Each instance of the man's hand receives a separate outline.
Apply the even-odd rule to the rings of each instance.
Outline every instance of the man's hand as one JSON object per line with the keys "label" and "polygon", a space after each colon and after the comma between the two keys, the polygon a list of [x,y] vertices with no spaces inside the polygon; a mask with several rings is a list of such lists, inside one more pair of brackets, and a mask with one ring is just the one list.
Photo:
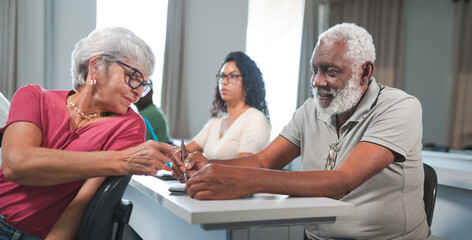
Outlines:
{"label": "man's hand", "polygon": [[[176,157],[177,158],[173,159],[172,170],[172,176],[175,178],[179,179],[180,182],[183,183],[185,182],[184,173],[186,170],[185,166],[181,159],[182,159],[182,152],[180,148],[177,148],[175,152]],[[187,156],[189,155],[189,152],[187,151],[184,153],[186,157]]]}
{"label": "man's hand", "polygon": [[[194,174],[192,176],[187,182],[186,187],[186,191],[190,197],[201,200],[208,199],[236,199],[254,192],[253,189],[255,186],[248,174],[252,169],[243,167],[229,166],[211,163],[206,165]],[[194,162],[196,165],[202,162]]]}
{"label": "man's hand", "polygon": [[172,168],[173,172],[172,176],[176,178],[181,182],[185,182],[184,176],[183,172],[187,171],[187,175],[189,178],[193,176],[196,172],[208,164],[208,160],[204,157],[202,153],[197,151],[192,153],[187,152],[186,155],[187,156],[184,163],[183,164],[180,160],[181,152],[179,149],[176,153],[177,157],[174,161],[173,167]]}

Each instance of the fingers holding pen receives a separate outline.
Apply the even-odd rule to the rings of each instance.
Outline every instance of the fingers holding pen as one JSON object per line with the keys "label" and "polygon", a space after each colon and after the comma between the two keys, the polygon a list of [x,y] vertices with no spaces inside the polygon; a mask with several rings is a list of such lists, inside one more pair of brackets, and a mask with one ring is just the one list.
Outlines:
{"label": "fingers holding pen", "polygon": [[165,143],[152,141],[149,141],[150,143],[156,147],[158,151],[166,155],[171,159],[176,158],[176,153],[175,155],[174,148],[170,145]]}
{"label": "fingers holding pen", "polygon": [[[184,174],[183,174],[186,170],[186,169],[182,160],[182,153],[181,149],[178,149],[174,151],[176,156],[173,160],[172,167],[172,175],[173,177],[178,179],[182,182],[186,182],[184,180]],[[183,153],[185,158],[189,153],[188,151],[187,151]]]}
{"label": "fingers holding pen", "polygon": [[[191,151],[186,150],[184,151],[186,152],[182,153],[182,149],[179,149],[177,152],[176,157],[177,155],[176,159],[178,163],[179,170],[182,172],[184,172],[188,169],[185,166],[185,159],[189,156],[190,152]],[[182,158],[182,154],[185,154],[184,155]]]}
{"label": "fingers holding pen", "polygon": [[153,175],[157,173],[157,170],[164,169],[167,162],[171,161],[176,158],[173,147],[167,144],[154,141],[148,141],[134,147],[124,150],[122,161],[125,165],[125,167],[128,171],[124,174]]}
{"label": "fingers holding pen", "polygon": [[150,146],[149,151],[150,149],[151,161],[155,164],[156,170],[158,170],[165,169],[167,162],[171,162],[172,160],[176,158],[173,147],[171,145],[164,143],[152,141],[148,141]]}
{"label": "fingers holding pen", "polygon": [[201,152],[195,151],[197,152],[189,153],[185,160],[184,165],[187,170],[188,170],[189,176],[193,176],[193,174],[197,171],[201,169],[208,164],[208,160],[206,158]]}
{"label": "fingers holding pen", "polygon": [[197,151],[191,153],[188,151],[186,151],[183,163],[181,159],[182,153],[180,149],[176,152],[176,159],[174,159],[174,163],[172,167],[173,173],[173,177],[174,177],[180,180],[180,182],[185,182],[185,172],[187,172],[187,176],[188,178],[192,177],[195,173],[203,167],[208,164],[208,160],[205,158],[201,152]]}

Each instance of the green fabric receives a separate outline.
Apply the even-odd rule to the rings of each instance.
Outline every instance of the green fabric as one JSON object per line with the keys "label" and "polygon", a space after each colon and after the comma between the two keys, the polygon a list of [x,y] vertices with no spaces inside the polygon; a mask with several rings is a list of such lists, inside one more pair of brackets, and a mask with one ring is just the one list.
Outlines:
{"label": "green fabric", "polygon": [[[150,123],[160,143],[161,142],[168,143],[170,142],[170,138],[169,129],[166,117],[162,110],[158,108],[153,104],[140,111],[139,112],[139,113],[142,117],[147,119]],[[151,140],[153,139],[151,134],[148,129],[146,132],[146,140]]]}

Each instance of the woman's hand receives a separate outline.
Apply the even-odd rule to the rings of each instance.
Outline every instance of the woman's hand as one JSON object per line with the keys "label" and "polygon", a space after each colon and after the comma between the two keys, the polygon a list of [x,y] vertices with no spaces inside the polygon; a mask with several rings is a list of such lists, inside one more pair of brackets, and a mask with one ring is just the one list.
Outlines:
{"label": "woman's hand", "polygon": [[158,170],[164,169],[167,162],[172,161],[176,159],[176,155],[172,146],[168,144],[149,140],[135,147],[129,148],[120,152],[120,160],[124,170],[123,175],[128,175],[132,174],[141,175],[155,175]]}
{"label": "woman's hand", "polygon": [[190,197],[201,200],[206,199],[236,199],[255,192],[252,188],[256,186],[254,184],[250,179],[250,177],[245,177],[250,169],[242,167],[229,166],[211,163],[205,166],[191,176],[193,177],[186,182],[186,191]]}

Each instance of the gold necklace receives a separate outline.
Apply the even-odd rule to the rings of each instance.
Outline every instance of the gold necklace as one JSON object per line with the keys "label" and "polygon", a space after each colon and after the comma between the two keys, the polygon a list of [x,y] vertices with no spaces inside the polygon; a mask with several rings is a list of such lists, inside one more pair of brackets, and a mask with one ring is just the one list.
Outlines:
{"label": "gold necklace", "polygon": [[83,119],[85,119],[90,120],[94,118],[103,117],[103,114],[98,114],[94,113],[87,115],[85,115],[82,111],[81,112],[78,108],[71,100],[69,103],[74,109],[81,117]]}

